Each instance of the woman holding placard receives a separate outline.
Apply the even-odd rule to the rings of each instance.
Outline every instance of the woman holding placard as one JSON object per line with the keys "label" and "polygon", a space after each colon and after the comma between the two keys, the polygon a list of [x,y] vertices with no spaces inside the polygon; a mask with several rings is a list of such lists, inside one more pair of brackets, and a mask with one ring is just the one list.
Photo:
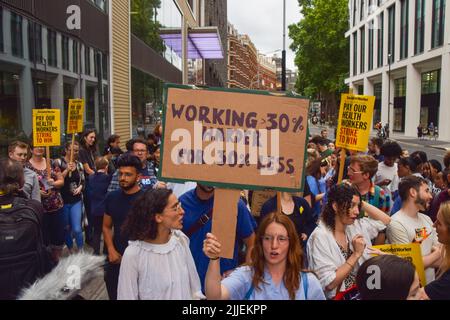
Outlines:
{"label": "woman holding placard", "polygon": [[[46,245],[50,246],[52,253],[52,257],[55,262],[58,262],[61,255],[64,243],[64,233],[63,210],[64,203],[60,191],[64,184],[64,179],[58,166],[50,165],[50,169],[47,168],[47,162],[45,156],[45,147],[37,147],[31,146],[32,156],[26,166],[26,167],[37,173],[41,194],[41,202],[45,211],[43,222],[43,231],[44,241]],[[50,177],[47,173],[50,172]]]}
{"label": "woman holding placard", "polygon": [[313,273],[302,270],[303,262],[303,254],[297,232],[293,223],[287,216],[282,214],[272,213],[263,220],[258,229],[254,247],[251,253],[251,264],[237,268],[227,278],[222,279],[220,272],[220,262],[221,244],[213,234],[208,233],[203,245],[203,252],[210,260],[205,282],[206,297],[210,300],[320,300],[325,299],[320,283]]}

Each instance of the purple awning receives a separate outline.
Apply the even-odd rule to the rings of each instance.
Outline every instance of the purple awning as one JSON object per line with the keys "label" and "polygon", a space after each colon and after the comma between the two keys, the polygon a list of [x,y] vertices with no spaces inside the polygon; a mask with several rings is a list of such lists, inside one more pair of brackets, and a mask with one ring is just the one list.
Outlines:
{"label": "purple awning", "polygon": [[[223,59],[223,53],[220,39],[217,28],[205,27],[197,28],[189,29],[188,35],[187,56],[188,59]],[[161,29],[160,36],[163,40],[166,46],[170,47],[178,56],[182,57],[181,29]]]}

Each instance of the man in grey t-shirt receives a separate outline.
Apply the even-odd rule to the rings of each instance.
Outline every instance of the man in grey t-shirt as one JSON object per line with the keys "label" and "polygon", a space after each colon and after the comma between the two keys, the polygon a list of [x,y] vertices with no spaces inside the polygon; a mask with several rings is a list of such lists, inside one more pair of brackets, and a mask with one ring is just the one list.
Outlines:
{"label": "man in grey t-shirt", "polygon": [[[24,178],[25,182],[22,190],[28,198],[36,200],[41,202],[41,197],[38,178],[35,172],[29,169],[24,167]],[[28,154],[29,148],[28,144],[20,141],[15,141],[10,143],[8,147],[8,155],[10,159],[20,162],[24,166],[28,158]]]}

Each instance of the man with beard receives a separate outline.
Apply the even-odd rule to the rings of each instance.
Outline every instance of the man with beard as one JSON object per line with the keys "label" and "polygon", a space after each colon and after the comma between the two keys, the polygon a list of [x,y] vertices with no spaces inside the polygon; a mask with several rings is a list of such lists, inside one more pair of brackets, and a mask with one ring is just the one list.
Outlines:
{"label": "man with beard", "polygon": [[[198,183],[196,188],[184,193],[179,199],[185,212],[183,227],[183,231],[190,239],[190,248],[200,279],[202,286],[202,290],[204,290],[204,282],[209,263],[209,259],[203,252],[203,242],[206,238],[206,234],[212,231],[212,212],[214,200],[214,187],[206,186]],[[221,275],[235,268],[238,266],[239,244],[243,242],[246,248],[245,257],[246,262],[250,262],[250,253],[253,246],[255,236],[254,231],[256,224],[243,200],[239,199],[237,207],[238,209],[236,229],[236,234],[233,259],[220,259]]]}
{"label": "man with beard", "polygon": [[15,160],[22,164],[24,168],[24,184],[22,190],[29,199],[33,199],[41,202],[41,197],[38,178],[36,173],[30,169],[25,167],[25,163],[28,161],[29,148],[28,144],[20,141],[14,141],[9,144],[8,149],[8,155],[11,160]]}
{"label": "man with beard", "polygon": [[103,235],[108,254],[107,263],[105,267],[105,282],[110,300],[117,300],[117,290],[121,259],[128,244],[128,238],[121,234],[121,227],[127,216],[134,200],[142,193],[139,183],[141,177],[140,172],[141,166],[141,162],[139,158],[128,153],[120,156],[117,163],[118,169],[118,177],[120,189],[108,193],[105,200],[105,212],[103,220]]}
{"label": "man with beard", "polygon": [[[139,183],[141,188],[144,190],[151,188],[155,189],[158,188],[166,188],[166,184],[162,181],[158,181],[155,174],[155,169],[153,163],[147,160],[148,156],[148,146],[145,141],[139,138],[129,140],[126,144],[127,152],[135,156],[140,160],[141,164],[139,171],[140,175],[140,179]],[[119,189],[119,184],[118,169],[113,175],[111,182],[108,188],[108,193]]]}
{"label": "man with beard", "polygon": [[399,185],[399,195],[402,200],[402,209],[392,216],[392,220],[387,229],[387,237],[390,244],[401,244],[420,243],[427,284],[435,279],[435,272],[434,268],[438,267],[441,254],[441,248],[438,241],[435,229],[433,227],[433,223],[429,217],[419,211],[423,212],[427,210],[432,199],[432,195],[426,180],[420,177],[410,175],[403,178]]}

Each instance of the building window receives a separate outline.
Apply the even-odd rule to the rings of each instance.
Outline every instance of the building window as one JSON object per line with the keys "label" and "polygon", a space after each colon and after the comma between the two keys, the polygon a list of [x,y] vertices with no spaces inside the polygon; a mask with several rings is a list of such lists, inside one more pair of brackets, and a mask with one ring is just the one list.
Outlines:
{"label": "building window", "polygon": [[66,70],[69,70],[69,38],[65,36],[62,36],[62,68]]}
{"label": "building window", "polygon": [[2,52],[4,51],[3,38],[3,9],[0,5],[0,26],[2,26],[2,28],[0,30],[0,52]]}
{"label": "building window", "polygon": [[48,65],[50,66],[57,67],[57,53],[56,36],[56,32],[48,29],[47,34],[47,38],[48,58]]}
{"label": "building window", "polygon": [[358,85],[357,89],[358,87],[358,95],[363,95],[364,93],[364,86],[362,85]]}
{"label": "building window", "polygon": [[12,54],[17,57],[23,57],[22,26],[22,17],[12,12],[11,13],[11,36]]}
{"label": "building window", "polygon": [[388,10],[388,54],[392,55],[391,56],[391,59],[394,59],[395,55],[395,5],[392,5]]}
{"label": "building window", "polygon": [[357,32],[354,32],[353,35],[353,75],[354,77],[357,73]]}
{"label": "building window", "polygon": [[108,80],[108,55],[104,53],[102,53],[102,77],[104,80]]}
{"label": "building window", "polygon": [[78,42],[74,40],[73,43],[72,52],[73,66],[73,70],[71,70],[75,73],[79,73],[79,52],[78,47],[79,49]]}
{"label": "building window", "polygon": [[28,25],[28,39],[29,57],[30,61],[37,63],[42,63],[42,28],[40,24],[34,23],[30,21]]}
{"label": "building window", "polygon": [[353,25],[354,27],[356,23],[356,19],[357,5],[357,1],[355,0],[353,2]]}
{"label": "building window", "polygon": [[362,21],[364,16],[364,10],[365,4],[365,0],[360,0],[360,21]]}
{"label": "building window", "polygon": [[5,154],[5,148],[8,144],[10,142],[20,136],[23,136],[21,116],[22,116],[21,112],[20,101],[21,97],[20,92],[19,78],[17,74],[4,71],[0,71],[0,132],[1,130],[0,139],[0,151]]}
{"label": "building window", "polygon": [[408,29],[409,25],[408,20],[409,1],[407,0],[402,0],[401,3],[401,21],[400,38],[401,36],[400,43],[400,58],[403,59],[408,57]]}
{"label": "building window", "polygon": [[369,28],[369,40],[368,38],[369,44],[368,53],[369,57],[368,64],[368,68],[369,70],[373,70],[373,59],[374,55],[373,51],[374,43],[374,30],[373,28]]}
{"label": "building window", "polygon": [[424,34],[425,4],[425,0],[416,0],[415,19],[415,37],[414,44],[415,42],[414,53],[417,54],[422,53],[424,50]]}
{"label": "building window", "polygon": [[430,94],[439,93],[440,91],[440,70],[437,70],[428,72],[422,74],[422,94]]}
{"label": "building window", "polygon": [[360,68],[360,73],[364,73],[365,71],[365,27],[361,27],[363,28],[360,28]]}
{"label": "building window", "polygon": [[383,52],[384,48],[383,42],[384,44],[384,13],[381,13],[379,17],[379,28],[377,31],[377,42],[378,46],[377,59],[377,65],[378,67],[382,67],[384,62],[384,56]]}
{"label": "building window", "polygon": [[394,97],[405,97],[406,95],[406,78],[398,78],[400,79],[395,79],[394,84],[395,86]]}
{"label": "building window", "polygon": [[101,67],[101,63],[98,63],[99,58],[100,60],[99,54],[100,53],[96,50],[94,50],[94,77],[95,77],[99,78],[99,74],[98,69],[100,65]]}
{"label": "building window", "polygon": [[432,24],[432,43],[430,47],[435,48],[443,45],[444,27],[445,15],[445,0],[433,0]]}
{"label": "building window", "polygon": [[84,53],[85,59],[85,72],[83,72],[87,75],[89,75],[91,74],[90,61],[90,48],[86,46],[85,47]]}

